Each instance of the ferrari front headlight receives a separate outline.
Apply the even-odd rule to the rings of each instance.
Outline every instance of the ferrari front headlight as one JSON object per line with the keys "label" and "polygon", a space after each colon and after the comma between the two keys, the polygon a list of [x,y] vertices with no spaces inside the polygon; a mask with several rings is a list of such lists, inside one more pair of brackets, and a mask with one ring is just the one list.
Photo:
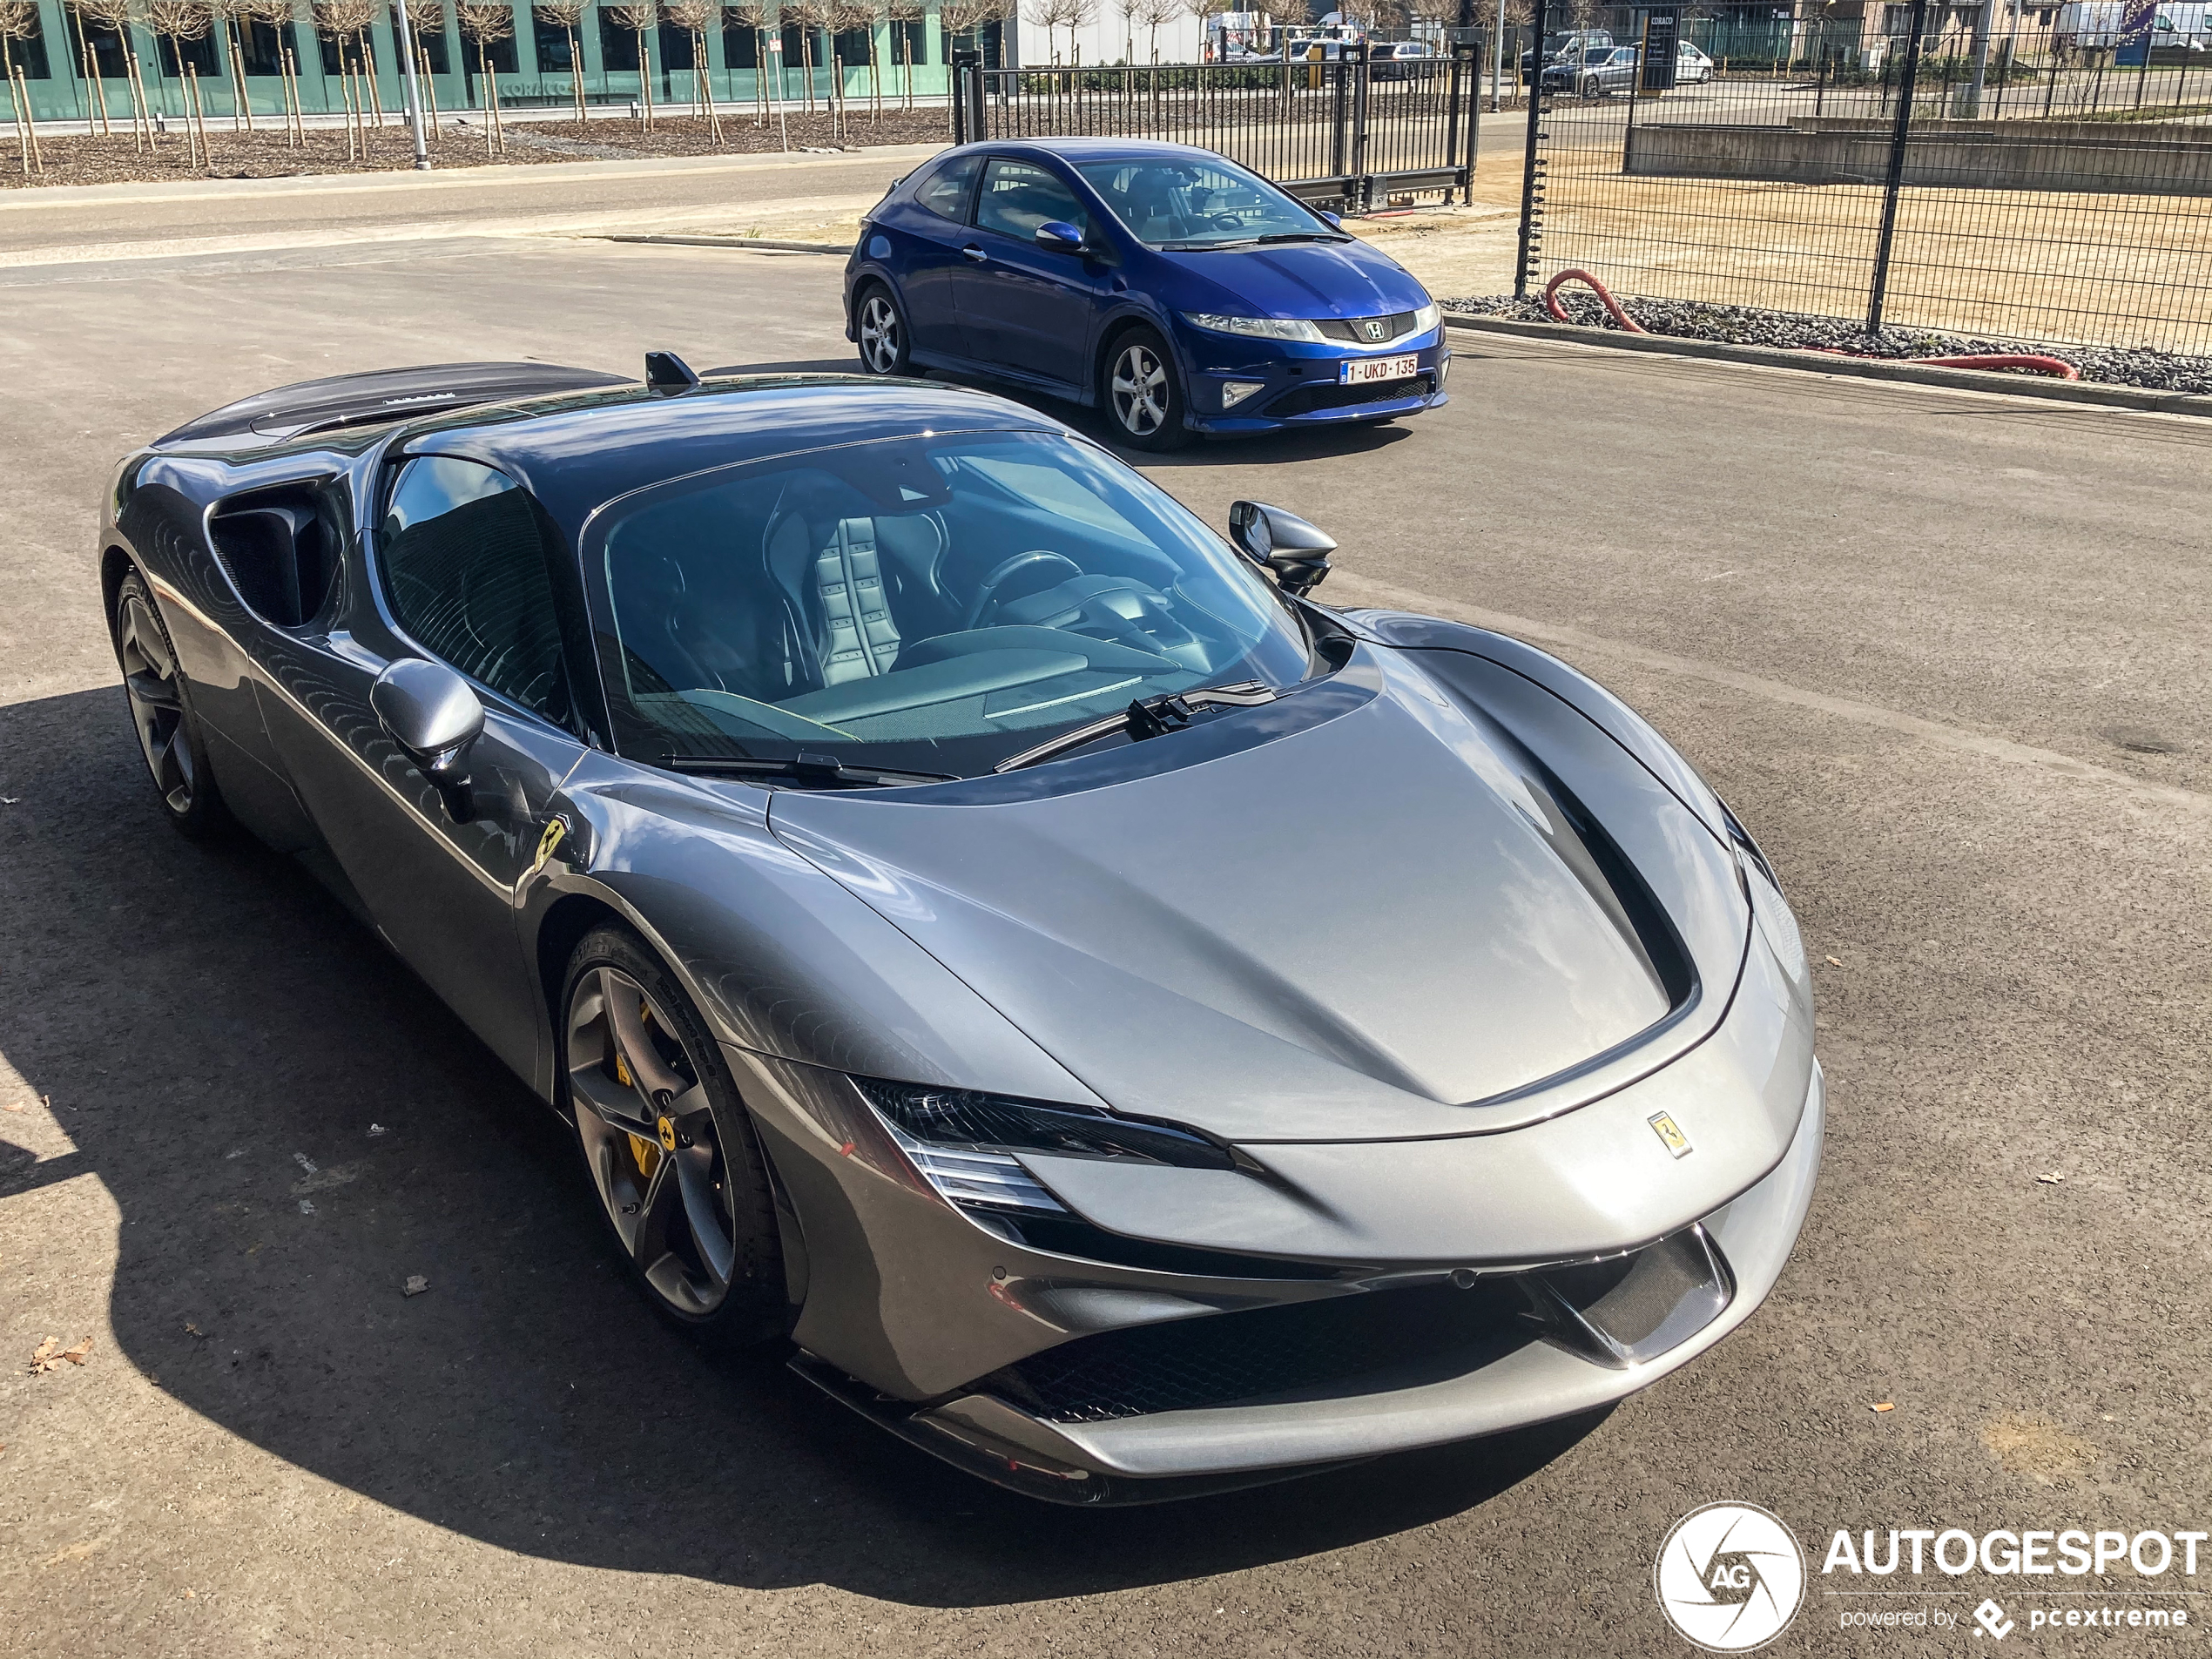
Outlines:
{"label": "ferrari front headlight", "polygon": [[908,1163],[942,1198],[962,1209],[1053,1214],[1064,1212],[1064,1206],[1023,1167],[1014,1153],[1022,1151],[1218,1169],[1233,1167],[1227,1150],[1186,1129],[1116,1116],[1063,1104],[1028,1102],[972,1091],[857,1078],[851,1079]]}

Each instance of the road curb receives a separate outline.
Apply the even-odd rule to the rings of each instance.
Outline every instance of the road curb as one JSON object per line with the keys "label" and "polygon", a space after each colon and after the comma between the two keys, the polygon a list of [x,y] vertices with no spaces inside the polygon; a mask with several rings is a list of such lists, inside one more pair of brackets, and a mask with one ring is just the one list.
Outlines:
{"label": "road curb", "polygon": [[630,233],[594,233],[598,239],[625,243],[796,252],[850,256],[854,246],[731,236]]}
{"label": "road curb", "polygon": [[2212,396],[2052,379],[2020,374],[1939,368],[1892,360],[1854,358],[1808,350],[1755,347],[1661,334],[1630,334],[1617,330],[1445,312],[1444,321],[1457,328],[1519,337],[1692,357],[1810,372],[1996,393],[2150,412],[2212,415]]}

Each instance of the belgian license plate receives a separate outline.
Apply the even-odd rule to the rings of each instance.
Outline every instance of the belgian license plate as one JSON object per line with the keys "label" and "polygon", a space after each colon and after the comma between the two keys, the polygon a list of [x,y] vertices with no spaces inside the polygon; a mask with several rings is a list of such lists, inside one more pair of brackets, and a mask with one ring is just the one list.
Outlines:
{"label": "belgian license plate", "polygon": [[1418,371],[1418,357],[1413,354],[1389,357],[1345,361],[1340,365],[1340,384],[1351,384],[1391,381],[1413,377]]}

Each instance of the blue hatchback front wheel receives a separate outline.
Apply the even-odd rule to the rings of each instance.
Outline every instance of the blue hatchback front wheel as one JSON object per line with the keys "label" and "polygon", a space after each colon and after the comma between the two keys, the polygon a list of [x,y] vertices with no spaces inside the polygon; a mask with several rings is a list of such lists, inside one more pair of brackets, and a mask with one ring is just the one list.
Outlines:
{"label": "blue hatchback front wheel", "polygon": [[1154,330],[1139,327],[1118,337],[1109,348],[1101,369],[1100,401],[1109,415],[1117,438],[1133,448],[1157,452],[1177,448],[1190,436],[1184,420],[1184,402],[1168,346]]}

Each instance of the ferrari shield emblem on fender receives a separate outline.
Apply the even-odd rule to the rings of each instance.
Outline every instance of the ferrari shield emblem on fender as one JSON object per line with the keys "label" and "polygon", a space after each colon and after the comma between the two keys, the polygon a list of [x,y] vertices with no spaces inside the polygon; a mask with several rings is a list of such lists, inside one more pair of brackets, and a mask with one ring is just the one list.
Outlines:
{"label": "ferrari shield emblem on fender", "polygon": [[1686,1135],[1668,1113],[1662,1112],[1651,1116],[1648,1122],[1672,1157],[1679,1160],[1694,1150]]}
{"label": "ferrari shield emblem on fender", "polygon": [[536,847],[529,873],[534,876],[544,867],[567,833],[566,825],[561,818],[555,816],[548,820]]}

